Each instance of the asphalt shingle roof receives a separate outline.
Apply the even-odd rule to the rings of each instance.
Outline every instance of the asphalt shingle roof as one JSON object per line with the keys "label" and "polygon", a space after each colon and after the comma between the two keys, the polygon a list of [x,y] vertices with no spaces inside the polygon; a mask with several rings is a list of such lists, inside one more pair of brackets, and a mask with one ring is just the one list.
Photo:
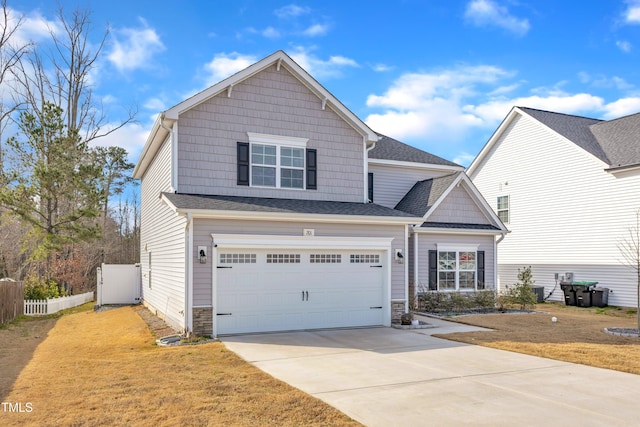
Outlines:
{"label": "asphalt shingle roof", "polygon": [[389,137],[378,133],[381,139],[377,142],[375,147],[369,153],[369,158],[374,159],[389,160],[420,163],[450,166],[457,166],[462,168],[462,166],[432,154],[411,146]]}
{"label": "asphalt shingle roof", "polygon": [[612,167],[621,167],[640,164],[640,113],[635,114],[608,121],[545,111],[522,107],[518,107],[523,111]]}
{"label": "asphalt shingle roof", "polygon": [[392,217],[411,217],[411,214],[372,203],[364,203],[306,200],[247,197],[231,196],[185,194],[177,193],[162,193],[177,209],[192,210],[237,211],[272,213],[342,215],[365,216]]}
{"label": "asphalt shingle roof", "polygon": [[457,172],[445,176],[429,179],[417,182],[401,200],[395,207],[395,209],[413,214],[417,216],[423,217],[427,212],[443,194],[452,183],[462,172]]}

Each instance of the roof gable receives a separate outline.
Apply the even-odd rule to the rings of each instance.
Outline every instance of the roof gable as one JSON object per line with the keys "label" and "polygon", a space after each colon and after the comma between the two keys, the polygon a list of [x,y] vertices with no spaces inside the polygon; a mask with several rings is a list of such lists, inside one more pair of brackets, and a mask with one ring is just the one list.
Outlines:
{"label": "roof gable", "polygon": [[322,109],[330,108],[332,110],[362,136],[364,142],[372,144],[378,140],[378,134],[373,131],[360,119],[284,52],[280,50],[206,89],[181,102],[161,113],[157,118],[148,137],[133,174],[134,178],[141,178],[162,144],[170,134],[171,127],[179,118],[181,114],[213,97],[226,93],[226,96],[233,96],[233,90],[234,86],[274,65],[278,71],[285,70],[297,79],[318,98],[318,102]]}
{"label": "roof gable", "polygon": [[519,109],[575,144],[604,162],[610,164],[610,160],[597,139],[591,131],[591,126],[603,122],[601,120],[559,113],[551,112],[524,107],[519,107]]}
{"label": "roof gable", "polygon": [[500,125],[467,170],[468,174],[473,177],[476,171],[490,154],[491,150],[516,115],[528,116],[540,123],[566,140],[578,146],[609,166],[611,170],[633,168],[640,165],[640,144],[637,137],[640,133],[640,113],[634,114],[620,118],[606,121],[597,119],[540,110],[524,107],[514,107]]}
{"label": "roof gable", "polygon": [[[508,231],[468,177],[464,172],[457,172],[452,174],[417,182],[396,206],[396,210],[404,211],[423,218],[426,224],[447,224],[446,228],[468,228],[472,226],[494,230],[504,233]],[[465,224],[435,221],[431,221],[433,215],[442,204],[446,202],[453,191],[459,186],[463,188],[465,193],[478,209],[474,213],[482,215],[482,221],[486,224]]]}

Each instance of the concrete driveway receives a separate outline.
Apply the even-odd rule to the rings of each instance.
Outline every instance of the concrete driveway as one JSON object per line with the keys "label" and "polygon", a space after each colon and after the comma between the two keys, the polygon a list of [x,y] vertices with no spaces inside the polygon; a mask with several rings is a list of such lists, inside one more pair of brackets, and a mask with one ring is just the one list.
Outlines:
{"label": "concrete driveway", "polygon": [[436,327],[432,329],[408,330],[381,328],[311,331],[226,337],[221,339],[228,348],[269,374],[328,403],[367,426],[422,425],[445,426],[608,426],[639,425],[638,398],[640,394],[640,376],[453,342],[432,337],[431,334],[481,329],[433,319],[428,319]]}

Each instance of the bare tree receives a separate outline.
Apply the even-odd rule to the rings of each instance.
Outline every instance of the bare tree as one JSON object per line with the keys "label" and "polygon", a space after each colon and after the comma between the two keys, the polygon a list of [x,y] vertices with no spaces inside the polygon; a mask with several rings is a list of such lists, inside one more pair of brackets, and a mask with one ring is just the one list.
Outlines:
{"label": "bare tree", "polygon": [[636,271],[637,295],[638,329],[638,333],[640,336],[640,209],[636,211],[636,220],[635,225],[629,225],[627,237],[623,238],[618,244],[618,248],[623,258],[626,265]]}
{"label": "bare tree", "polygon": [[2,0],[1,5],[2,9],[0,19],[0,92],[2,92],[0,99],[0,172],[4,163],[3,155],[2,136],[8,122],[7,119],[19,106],[19,102],[9,102],[14,99],[6,93],[7,78],[20,62],[22,58],[32,45],[29,43],[15,43],[16,33],[23,22],[23,18],[11,13],[6,0]]}
{"label": "bare tree", "polygon": [[133,107],[127,112],[125,117],[116,124],[109,123],[102,105],[94,99],[90,76],[96,67],[109,32],[106,28],[96,43],[90,43],[93,30],[90,11],[77,9],[68,17],[61,6],[58,13],[59,28],[49,28],[53,47],[48,53],[40,46],[36,46],[26,60],[20,61],[15,77],[20,84],[22,97],[36,116],[41,116],[44,104],[49,101],[63,109],[67,130],[74,131],[87,143],[116,131],[134,120],[136,111]]}

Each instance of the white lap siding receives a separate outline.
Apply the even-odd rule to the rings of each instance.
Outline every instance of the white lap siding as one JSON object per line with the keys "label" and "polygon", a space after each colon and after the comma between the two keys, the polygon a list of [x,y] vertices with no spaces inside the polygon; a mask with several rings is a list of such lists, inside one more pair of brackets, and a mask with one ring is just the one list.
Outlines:
{"label": "white lap siding", "polygon": [[178,215],[159,200],[161,192],[170,190],[171,180],[170,156],[171,152],[170,140],[168,138],[163,144],[158,154],[144,175],[141,186],[141,242],[142,296],[144,304],[174,327],[182,330],[185,326],[184,312],[185,308],[185,218]]}

